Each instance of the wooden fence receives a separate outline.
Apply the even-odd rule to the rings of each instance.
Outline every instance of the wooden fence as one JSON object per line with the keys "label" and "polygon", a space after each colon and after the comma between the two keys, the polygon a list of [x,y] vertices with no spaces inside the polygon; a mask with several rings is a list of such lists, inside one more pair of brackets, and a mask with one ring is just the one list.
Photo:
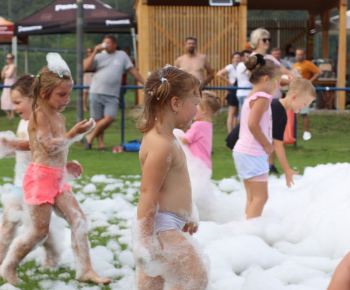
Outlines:
{"label": "wooden fence", "polygon": [[[196,6],[149,6],[149,70],[152,71],[162,67],[167,64],[173,64],[176,58],[185,53],[184,48],[184,41],[187,36],[193,36],[197,38],[197,48],[198,52],[206,54],[213,69],[217,71],[231,62],[231,56],[232,52],[243,48],[239,46],[240,33],[239,12],[239,7],[218,7]],[[209,84],[212,85],[220,85],[217,78]]]}
{"label": "wooden fence", "polygon": [[[187,36],[193,36],[197,38],[197,51],[207,55],[212,67],[216,72],[231,63],[231,56],[233,52],[243,50],[246,41],[251,31],[259,27],[264,27],[270,31],[272,40],[271,47],[280,46],[283,50],[287,43],[292,43],[294,47],[306,46],[306,21],[266,20],[251,20],[247,22],[245,6],[218,7],[200,6],[172,6],[142,5],[141,2],[137,2],[138,29],[139,33],[138,51],[140,59],[139,71],[145,76],[147,72],[156,70],[168,64],[174,64],[176,58],[185,53],[184,48],[184,42]],[[209,86],[227,86],[225,82],[216,77]],[[222,97],[224,90],[218,94]]]}

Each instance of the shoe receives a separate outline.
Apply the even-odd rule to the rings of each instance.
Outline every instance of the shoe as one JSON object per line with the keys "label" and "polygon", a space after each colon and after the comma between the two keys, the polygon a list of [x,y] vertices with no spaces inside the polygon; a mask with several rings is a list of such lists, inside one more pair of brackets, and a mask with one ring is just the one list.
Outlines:
{"label": "shoe", "polygon": [[274,165],[271,165],[269,166],[270,170],[269,168],[269,173],[274,174],[279,174],[278,170],[277,169]]}
{"label": "shoe", "polygon": [[312,136],[310,132],[306,131],[303,133],[302,139],[303,137],[303,140],[308,141],[306,140],[310,140]]}
{"label": "shoe", "polygon": [[106,150],[106,148],[104,147],[100,147],[98,150],[98,151],[103,152],[107,151]]}
{"label": "shoe", "polygon": [[91,150],[92,148],[92,144],[87,142],[86,138],[84,138],[85,148],[85,150]]}

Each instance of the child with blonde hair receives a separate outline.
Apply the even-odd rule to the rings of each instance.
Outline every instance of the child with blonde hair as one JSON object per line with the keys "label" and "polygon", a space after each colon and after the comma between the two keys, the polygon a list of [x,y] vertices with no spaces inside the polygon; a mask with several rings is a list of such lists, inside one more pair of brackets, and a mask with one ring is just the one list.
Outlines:
{"label": "child with blonde hair", "polygon": [[194,119],[195,121],[191,126],[190,130],[187,130],[184,136],[180,138],[183,143],[189,146],[190,151],[196,156],[203,160],[210,170],[212,167],[211,155],[212,151],[213,126],[212,122],[214,117],[221,108],[219,99],[214,92],[207,91],[202,91],[202,98],[197,107],[197,113]]}
{"label": "child with blonde hair", "polygon": [[[3,195],[2,200],[4,206],[4,210],[2,218],[2,224],[0,230],[0,265],[2,264],[10,245],[14,238],[19,224],[22,219],[23,210],[23,194],[22,185],[25,172],[31,160],[29,145],[28,126],[29,119],[32,112],[31,105],[31,100],[28,94],[30,88],[34,80],[34,75],[25,74],[18,79],[16,83],[12,85],[10,95],[14,110],[21,118],[15,138],[4,137],[0,138],[0,144],[3,151],[6,151],[6,157],[15,156],[16,158],[14,184],[11,192]],[[48,268],[56,266],[60,253],[59,249],[56,244],[50,226],[50,232],[48,238],[43,245],[46,252],[44,267]],[[70,165],[77,166],[76,163],[71,162],[67,164],[67,171]],[[75,174],[75,170],[71,173]]]}
{"label": "child with blonde hair", "polygon": [[269,170],[268,159],[268,155],[273,152],[274,148],[272,144],[272,125],[271,102],[274,89],[273,79],[279,73],[278,68],[271,60],[265,60],[261,54],[256,54],[249,57],[245,62],[246,67],[250,72],[250,77],[249,81],[253,84],[253,88],[243,103],[240,127],[239,138],[233,150],[233,155],[235,164],[239,177],[243,179],[247,195],[246,214],[248,219],[260,216],[268,197],[267,183]]}
{"label": "child with blonde hair", "polygon": [[299,79],[293,79],[289,86],[289,90],[287,93],[285,98],[279,99],[273,99],[271,103],[273,122],[273,143],[276,154],[285,174],[286,182],[287,187],[291,187],[294,183],[293,179],[293,175],[299,173],[290,168],[285,152],[283,144],[284,133],[287,122],[287,111],[292,109],[294,113],[298,113],[312,103],[316,96],[316,90],[310,81],[301,78]]}
{"label": "child with blonde hair", "polygon": [[211,190],[212,162],[211,158],[212,152],[213,126],[212,122],[215,116],[220,109],[221,108],[219,99],[214,92],[207,91],[202,91],[202,98],[200,102],[197,106],[197,113],[194,118],[195,122],[192,123],[191,128],[185,132],[178,130],[174,132],[183,145],[183,149],[186,155],[188,168],[192,187],[192,198],[198,209],[200,220],[209,220],[216,221],[220,220],[216,207],[218,206],[217,199]]}
{"label": "child with blonde hair", "polygon": [[9,250],[2,265],[1,274],[4,280],[12,284],[17,284],[21,282],[18,278],[16,272],[17,268],[26,255],[48,236],[51,215],[52,209],[60,216],[66,219],[71,227],[72,233],[72,245],[76,260],[76,277],[81,281],[86,281],[98,283],[109,283],[110,279],[103,279],[92,269],[90,260],[86,218],[64,177],[66,172],[68,148],[70,144],[92,129],[94,125],[94,121],[83,120],[75,125],[70,131],[66,132],[65,125],[65,117],[59,112],[64,110],[70,99],[70,93],[73,87],[73,81],[69,68],[59,54],[49,53],[47,57],[48,65],[41,69],[35,79],[29,94],[32,99],[32,113],[29,120],[28,129],[32,161],[28,166],[23,181],[23,187],[24,199],[29,217],[26,231],[17,238]]}
{"label": "child with blonde hair", "polygon": [[133,249],[138,268],[138,289],[190,289],[197,290],[206,288],[208,280],[206,267],[189,235],[183,232],[188,232],[192,235],[197,229],[198,219],[195,215],[191,193],[191,185],[184,153],[179,142],[173,134],[175,128],[182,129],[187,128],[196,114],[201,95],[200,88],[200,82],[192,75],[175,67],[167,66],[152,73],[146,82],[144,89],[144,104],[143,111],[137,123],[138,130],[144,134],[139,155],[142,171],[140,197],[137,210],[137,217],[133,229]]}

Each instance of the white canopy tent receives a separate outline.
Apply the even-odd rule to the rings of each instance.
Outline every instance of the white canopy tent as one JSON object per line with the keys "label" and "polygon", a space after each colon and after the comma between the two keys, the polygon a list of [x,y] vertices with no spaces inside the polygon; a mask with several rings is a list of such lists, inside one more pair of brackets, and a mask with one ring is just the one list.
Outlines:
{"label": "white canopy tent", "polygon": [[[338,35],[339,33],[339,15],[337,15],[330,18],[329,27],[329,35]],[[350,11],[349,9],[346,13],[346,27],[347,35],[350,35]],[[322,33],[322,24],[321,20],[317,20],[315,23],[316,34],[317,33]]]}

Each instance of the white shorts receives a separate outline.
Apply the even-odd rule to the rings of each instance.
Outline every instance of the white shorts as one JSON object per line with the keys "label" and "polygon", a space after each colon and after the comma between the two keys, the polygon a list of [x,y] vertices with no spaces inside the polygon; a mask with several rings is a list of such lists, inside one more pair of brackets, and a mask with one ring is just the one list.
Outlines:
{"label": "white shorts", "polygon": [[268,155],[269,154],[267,154],[260,156],[254,156],[240,153],[236,152],[233,151],[233,156],[235,165],[238,175],[241,179],[249,179],[253,177],[261,175],[265,173],[269,172]]}

